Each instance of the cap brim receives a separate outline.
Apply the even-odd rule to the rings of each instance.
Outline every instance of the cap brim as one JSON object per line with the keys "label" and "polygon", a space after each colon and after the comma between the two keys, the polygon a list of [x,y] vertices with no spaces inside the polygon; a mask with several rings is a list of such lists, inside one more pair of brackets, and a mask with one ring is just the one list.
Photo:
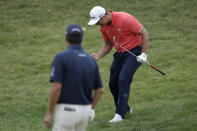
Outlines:
{"label": "cap brim", "polygon": [[90,22],[89,20],[88,25],[94,25],[100,20],[98,19],[90,19]]}

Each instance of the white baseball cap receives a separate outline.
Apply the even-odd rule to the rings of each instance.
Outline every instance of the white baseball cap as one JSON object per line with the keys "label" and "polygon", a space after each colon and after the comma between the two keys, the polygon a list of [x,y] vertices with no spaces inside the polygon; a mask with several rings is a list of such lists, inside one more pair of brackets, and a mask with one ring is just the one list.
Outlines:
{"label": "white baseball cap", "polygon": [[106,11],[103,7],[99,6],[96,6],[92,8],[90,12],[90,18],[91,18],[89,22],[88,21],[88,25],[93,25],[97,23],[100,19],[102,17],[105,15]]}

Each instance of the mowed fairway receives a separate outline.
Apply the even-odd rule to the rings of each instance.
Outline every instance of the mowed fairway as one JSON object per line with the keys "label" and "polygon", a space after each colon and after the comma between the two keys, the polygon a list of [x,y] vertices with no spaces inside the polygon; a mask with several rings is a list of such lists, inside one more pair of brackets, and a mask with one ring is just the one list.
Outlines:
{"label": "mowed fairway", "polygon": [[48,102],[50,88],[49,77],[51,63],[56,53],[66,49],[64,42],[64,34],[67,25],[73,23],[79,24],[85,28],[83,45],[85,50],[89,53],[96,53],[104,42],[97,26],[88,26],[89,16],[89,12],[92,7],[98,5],[105,7],[107,10],[124,11],[132,14],[136,16],[149,32],[149,42],[148,61],[166,73],[166,77],[143,64],[136,73],[131,88],[129,102],[134,112],[132,115],[128,114],[123,122],[115,124],[111,124],[107,122],[113,117],[115,108],[112,96],[109,90],[108,84],[109,78],[109,69],[113,59],[112,55],[115,51],[114,49],[106,56],[98,62],[105,92],[100,102],[96,108],[96,116],[94,121],[88,126],[87,131],[197,131],[197,9],[197,0],[98,0],[20,0],[0,0],[0,131],[46,131],[51,130],[44,127],[43,120]]}

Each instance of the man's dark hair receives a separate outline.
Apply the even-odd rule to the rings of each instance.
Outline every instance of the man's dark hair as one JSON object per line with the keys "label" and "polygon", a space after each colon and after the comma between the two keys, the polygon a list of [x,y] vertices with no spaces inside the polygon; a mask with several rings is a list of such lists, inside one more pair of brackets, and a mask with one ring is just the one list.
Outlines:
{"label": "man's dark hair", "polygon": [[73,33],[68,36],[70,37],[66,37],[66,40],[71,44],[81,44],[83,38],[82,38],[81,34],[78,33],[80,32],[71,32]]}

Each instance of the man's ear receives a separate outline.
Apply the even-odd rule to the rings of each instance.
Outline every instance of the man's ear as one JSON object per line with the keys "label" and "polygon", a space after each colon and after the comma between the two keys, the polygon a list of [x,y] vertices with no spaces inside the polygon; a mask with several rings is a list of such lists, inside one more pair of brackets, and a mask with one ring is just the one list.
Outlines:
{"label": "man's ear", "polygon": [[65,36],[65,42],[68,47],[70,45],[68,40],[67,40]]}

